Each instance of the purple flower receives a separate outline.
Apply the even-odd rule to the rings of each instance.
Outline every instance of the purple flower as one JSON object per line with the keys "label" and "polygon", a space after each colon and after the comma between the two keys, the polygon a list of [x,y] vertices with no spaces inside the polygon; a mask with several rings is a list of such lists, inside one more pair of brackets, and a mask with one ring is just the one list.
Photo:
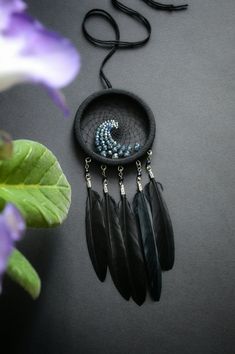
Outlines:
{"label": "purple flower", "polygon": [[1,291],[1,285],[2,277],[7,267],[8,259],[12,252],[14,247],[15,242],[19,240],[22,236],[25,229],[25,223],[23,218],[18,210],[15,206],[11,204],[7,204],[4,210],[0,216],[0,293]]}
{"label": "purple flower", "polygon": [[64,98],[60,91],[60,89],[66,86],[74,79],[78,72],[80,67],[80,63],[79,56],[76,50],[69,40],[61,37],[57,33],[47,30],[41,23],[34,19],[25,12],[26,6],[22,0],[0,0],[0,92],[22,82],[30,82],[40,84],[47,89],[50,96],[57,104],[60,107],[67,113],[67,109]]}
{"label": "purple flower", "polygon": [[25,3],[21,0],[0,0],[0,9],[1,7],[0,16],[0,30],[3,30],[8,27],[9,23],[10,17],[13,13],[19,12],[23,12],[26,8],[27,7]]}

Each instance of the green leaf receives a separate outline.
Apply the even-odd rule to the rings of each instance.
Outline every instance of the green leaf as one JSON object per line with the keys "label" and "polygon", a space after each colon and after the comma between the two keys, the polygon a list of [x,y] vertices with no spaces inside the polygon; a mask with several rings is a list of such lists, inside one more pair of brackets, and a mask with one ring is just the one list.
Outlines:
{"label": "green leaf", "polygon": [[28,226],[35,227],[51,227],[62,223],[66,217],[71,203],[71,188],[55,156],[46,147],[39,143],[27,140],[18,140],[14,142],[14,154],[11,160],[0,161],[0,211],[4,201],[13,203],[21,212],[25,219]]}
{"label": "green leaf", "polygon": [[29,262],[18,250],[14,249],[9,259],[8,264],[7,270],[6,272],[8,276],[22,287],[31,295],[33,299],[35,299],[39,296],[41,288],[41,282],[39,277],[37,273],[30,263]]}

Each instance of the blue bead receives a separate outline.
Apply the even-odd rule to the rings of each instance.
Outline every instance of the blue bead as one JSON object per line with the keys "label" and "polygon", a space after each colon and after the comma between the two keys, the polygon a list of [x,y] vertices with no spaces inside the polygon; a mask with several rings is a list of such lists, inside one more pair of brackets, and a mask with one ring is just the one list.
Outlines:
{"label": "blue bead", "polygon": [[137,153],[140,149],[140,144],[138,143],[136,143],[134,147],[134,149]]}
{"label": "blue bead", "polygon": [[106,151],[107,151],[108,148],[107,145],[103,144],[105,145],[102,145],[103,150]]}
{"label": "blue bead", "polygon": [[115,159],[119,157],[117,153],[114,153],[112,156],[113,159]]}
{"label": "blue bead", "polygon": [[118,148],[116,149],[120,149],[121,148],[121,144],[118,143],[116,147]]}
{"label": "blue bead", "polygon": [[113,147],[113,149],[112,149],[115,154],[118,150],[117,147]]}
{"label": "blue bead", "polygon": [[126,157],[130,156],[130,154],[127,150],[124,154],[124,157]]}
{"label": "blue bead", "polygon": [[130,151],[132,150],[132,145],[128,145],[127,150]]}
{"label": "blue bead", "polygon": [[107,153],[107,155],[112,156],[113,152],[112,154],[112,150],[108,150]]}
{"label": "blue bead", "polygon": [[97,146],[97,151],[101,152],[102,151],[102,147],[101,146]]}
{"label": "blue bead", "polygon": [[123,155],[123,151],[121,150],[120,149],[118,153],[119,157],[122,157]]}
{"label": "blue bead", "polygon": [[105,157],[106,157],[107,153],[106,155],[106,151],[101,151],[101,153],[100,154]]}
{"label": "blue bead", "polygon": [[122,145],[122,150],[125,151],[126,149],[126,145]]}

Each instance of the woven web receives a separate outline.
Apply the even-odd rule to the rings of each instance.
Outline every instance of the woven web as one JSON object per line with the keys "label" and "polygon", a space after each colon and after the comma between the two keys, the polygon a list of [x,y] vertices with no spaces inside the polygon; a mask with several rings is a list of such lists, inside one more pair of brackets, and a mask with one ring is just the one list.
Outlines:
{"label": "woven web", "polygon": [[113,138],[121,144],[127,145],[131,144],[140,143],[143,147],[148,137],[149,131],[148,122],[145,111],[139,103],[128,96],[122,95],[108,95],[109,97],[101,96],[92,101],[85,110],[81,119],[81,133],[84,141],[88,148],[95,152],[96,152],[94,142],[95,132],[99,125],[104,121],[113,119],[119,122],[119,128],[111,130]]}

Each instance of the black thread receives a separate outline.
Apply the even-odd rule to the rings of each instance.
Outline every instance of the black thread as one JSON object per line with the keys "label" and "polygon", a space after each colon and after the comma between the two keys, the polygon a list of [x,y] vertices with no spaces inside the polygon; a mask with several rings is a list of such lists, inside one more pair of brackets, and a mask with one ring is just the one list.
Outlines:
{"label": "black thread", "polygon": [[[151,34],[151,26],[149,22],[143,15],[136,11],[128,7],[117,0],[111,0],[112,5],[116,8],[134,19],[140,23],[144,26],[147,32],[147,36],[143,39],[139,41],[130,42],[128,41],[120,41],[120,32],[119,27],[117,23],[114,19],[107,11],[100,9],[94,9],[89,11],[85,16],[82,23],[82,27],[83,33],[86,39],[94,45],[104,48],[112,49],[104,59],[101,64],[99,73],[101,81],[105,88],[112,88],[111,82],[109,81],[107,77],[104,73],[103,69],[108,60],[113,56],[117,49],[127,49],[140,47],[145,45],[149,41]],[[102,40],[95,37],[89,34],[86,28],[86,22],[90,17],[101,17],[110,23],[115,33],[115,40]],[[161,10],[170,11],[174,11],[187,10],[188,4],[175,6],[171,4],[168,5],[159,3],[152,0],[142,0],[148,5],[156,9]]]}
{"label": "black thread", "polygon": [[186,10],[188,8],[188,4],[179,5],[167,4],[162,4],[153,0],[141,0],[143,1],[148,5],[154,8],[159,10],[170,11],[179,11]]}

